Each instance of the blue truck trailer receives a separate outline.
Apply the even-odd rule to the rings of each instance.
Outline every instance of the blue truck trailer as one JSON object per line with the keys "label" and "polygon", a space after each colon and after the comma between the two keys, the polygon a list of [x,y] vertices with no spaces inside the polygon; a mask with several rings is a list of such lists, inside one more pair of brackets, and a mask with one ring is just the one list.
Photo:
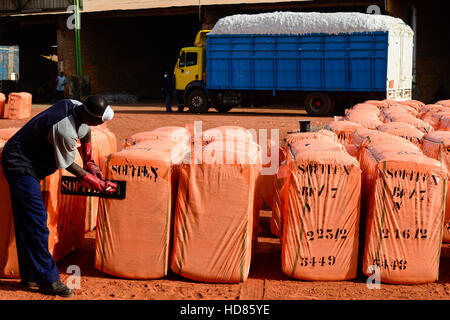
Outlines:
{"label": "blue truck trailer", "polygon": [[413,42],[412,31],[408,26],[402,26],[384,31],[343,33],[339,34],[316,33],[300,34],[216,34],[207,30],[198,32],[194,47],[183,48],[174,71],[176,87],[181,103],[187,105],[191,112],[205,113],[211,106],[222,112],[228,111],[235,106],[253,105],[257,101],[292,101],[303,102],[307,112],[312,115],[327,115],[332,114],[336,101],[357,97],[363,100],[374,99],[411,99]]}

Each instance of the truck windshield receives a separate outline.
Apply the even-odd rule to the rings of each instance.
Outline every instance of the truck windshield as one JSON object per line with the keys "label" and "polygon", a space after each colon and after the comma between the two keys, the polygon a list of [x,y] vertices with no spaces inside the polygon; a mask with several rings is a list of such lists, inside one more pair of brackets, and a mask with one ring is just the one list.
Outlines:
{"label": "truck windshield", "polygon": [[197,53],[195,52],[188,52],[186,55],[186,66],[193,66],[197,64]]}
{"label": "truck windshield", "polygon": [[196,65],[197,63],[197,53],[195,52],[187,52],[187,53],[183,51],[180,56],[179,63],[179,68],[187,67]]}

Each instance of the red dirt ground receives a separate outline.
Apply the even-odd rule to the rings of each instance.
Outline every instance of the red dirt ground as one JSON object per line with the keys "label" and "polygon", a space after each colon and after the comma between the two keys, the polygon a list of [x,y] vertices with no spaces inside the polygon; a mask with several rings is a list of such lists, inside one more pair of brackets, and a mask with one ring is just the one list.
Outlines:
{"label": "red dirt ground", "polygon": [[[171,273],[164,279],[150,280],[131,280],[116,278],[103,273],[94,268],[95,247],[95,231],[88,233],[83,247],[74,252],[58,263],[62,280],[67,281],[70,275],[66,272],[69,265],[78,265],[81,270],[81,288],[74,290],[73,300],[200,300],[204,299],[211,300],[400,300],[450,300],[450,245],[444,245],[442,250],[439,280],[435,283],[420,285],[394,285],[382,284],[380,290],[369,290],[366,285],[366,277],[362,276],[350,281],[338,281],[310,282],[291,279],[283,273],[281,267],[281,246],[279,240],[270,234],[268,224],[271,211],[261,211],[261,231],[259,236],[254,258],[252,262],[249,277],[246,282],[238,284],[210,284],[195,282]],[[116,135],[119,146],[125,138],[137,132],[146,131],[163,126],[183,126],[197,120],[203,120],[203,130],[222,125],[236,125],[256,129],[280,129],[280,139],[289,131],[299,128],[298,119],[312,119],[311,128],[324,126],[332,118],[308,118],[303,110],[275,108],[249,109],[233,109],[229,114],[219,114],[211,110],[209,114],[197,115],[186,113],[165,113],[162,104],[147,104],[149,105],[115,106],[116,118],[107,125]],[[63,298],[42,295],[33,290],[23,290],[19,288],[17,279],[0,279],[0,300],[58,300]],[[27,120],[0,120],[0,128],[22,126]],[[33,107],[33,116],[49,106],[37,105]]]}

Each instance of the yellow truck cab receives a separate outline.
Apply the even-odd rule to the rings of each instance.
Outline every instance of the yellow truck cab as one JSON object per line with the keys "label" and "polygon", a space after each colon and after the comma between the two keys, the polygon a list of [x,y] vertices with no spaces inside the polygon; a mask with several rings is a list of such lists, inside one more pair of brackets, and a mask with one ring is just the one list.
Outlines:
{"label": "yellow truck cab", "polygon": [[176,88],[178,99],[178,103],[189,107],[190,111],[197,113],[206,112],[209,108],[209,100],[205,90],[206,82],[206,59],[205,55],[206,49],[206,34],[210,32],[210,30],[200,30],[197,35],[193,47],[186,47],[181,49],[179,56],[174,69],[175,88]]}

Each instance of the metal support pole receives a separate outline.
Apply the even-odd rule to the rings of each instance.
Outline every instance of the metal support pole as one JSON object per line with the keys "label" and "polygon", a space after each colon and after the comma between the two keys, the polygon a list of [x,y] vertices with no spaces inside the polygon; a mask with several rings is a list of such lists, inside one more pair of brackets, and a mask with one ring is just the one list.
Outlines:
{"label": "metal support pole", "polygon": [[77,75],[80,76],[82,75],[82,71],[81,52],[81,45],[80,30],[81,26],[80,15],[80,11],[79,0],[74,0],[75,12],[75,30],[74,28],[75,36],[75,43],[76,61],[76,65]]}

